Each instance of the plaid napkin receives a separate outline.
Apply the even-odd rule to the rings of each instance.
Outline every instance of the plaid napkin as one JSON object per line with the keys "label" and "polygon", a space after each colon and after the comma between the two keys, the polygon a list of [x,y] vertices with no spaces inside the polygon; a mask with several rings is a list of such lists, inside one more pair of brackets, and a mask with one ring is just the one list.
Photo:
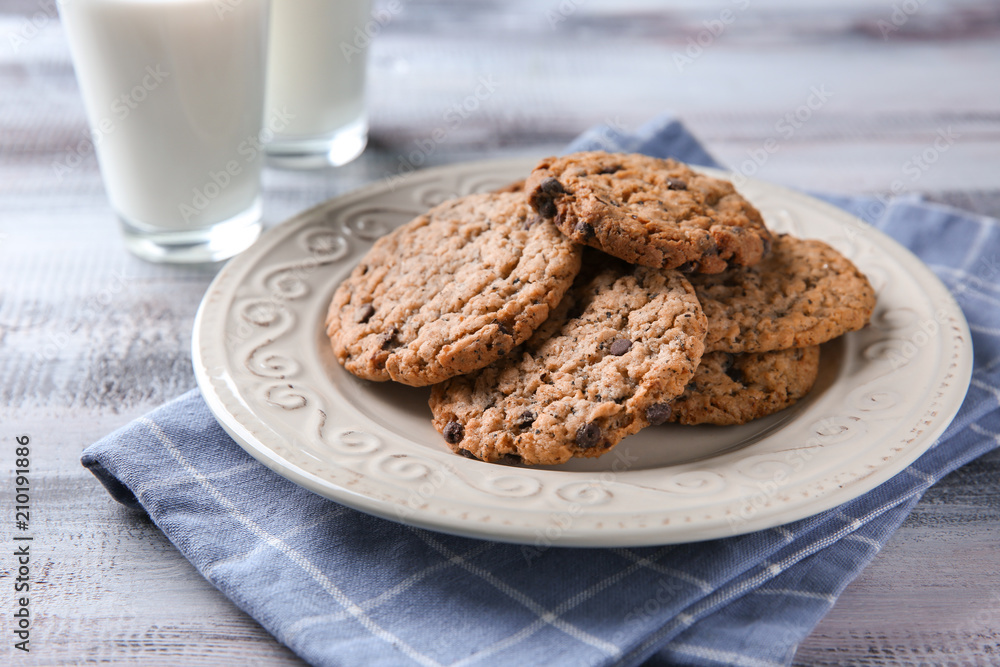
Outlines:
{"label": "plaid napkin", "polygon": [[[340,506],[288,482],[251,458],[218,427],[199,393],[194,390],[99,441],[84,452],[82,461],[121,503],[143,509],[208,580],[306,661],[316,665],[550,665],[723,664],[754,665],[789,664],[796,647],[887,540],[928,487],[949,472],[998,445],[1000,380],[1000,222],[912,199],[885,204],[867,198],[829,198],[879,227],[921,256],[951,289],[971,322],[976,356],[972,385],[960,413],[937,444],[904,472],[867,494],[833,510],[781,527],[726,539],[656,548],[573,549],[553,548],[528,556],[521,546],[455,537],[403,526]],[[643,152],[708,165],[716,163],[679,123],[663,117],[628,135],[606,126],[587,132],[570,147]]]}

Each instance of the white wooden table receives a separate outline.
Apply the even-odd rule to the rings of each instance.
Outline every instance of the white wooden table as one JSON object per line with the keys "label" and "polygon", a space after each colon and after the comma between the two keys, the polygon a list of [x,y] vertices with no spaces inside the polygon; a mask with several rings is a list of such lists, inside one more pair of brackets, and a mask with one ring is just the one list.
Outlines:
{"label": "white wooden table", "polygon": [[[1000,5],[994,0],[819,0],[625,1],[573,0],[486,2],[411,1],[382,28],[370,51],[371,146],[359,160],[341,169],[316,172],[268,171],[265,176],[265,213],[269,225],[326,198],[395,173],[404,157],[441,127],[447,135],[427,152],[427,164],[553,152],[591,123],[610,121],[628,129],[667,109],[674,110],[722,161],[738,167],[773,137],[779,148],[758,168],[757,177],[804,188],[851,193],[887,191],[897,179],[910,191],[1000,217]],[[118,506],[78,462],[83,447],[194,385],[188,352],[193,315],[215,269],[149,266],[123,251],[92,153],[75,148],[87,136],[82,104],[52,0],[4,0],[0,6],[0,432],[5,487],[0,493],[0,553],[12,552],[14,438],[28,434],[32,443],[33,621],[30,655],[12,649],[12,556],[0,556],[0,609],[4,618],[0,664],[51,665],[93,662],[163,665],[300,664],[299,660],[201,578],[146,517]],[[1000,454],[994,453],[964,467],[930,490],[909,519],[798,651],[800,664],[997,664],[1000,660]],[[474,92],[483,78],[496,89],[455,128],[445,122],[447,110]],[[958,138],[915,176],[907,161],[931,146],[940,130]],[[781,119],[797,112],[806,117],[788,131]],[[57,173],[54,165],[71,163],[69,173]]]}

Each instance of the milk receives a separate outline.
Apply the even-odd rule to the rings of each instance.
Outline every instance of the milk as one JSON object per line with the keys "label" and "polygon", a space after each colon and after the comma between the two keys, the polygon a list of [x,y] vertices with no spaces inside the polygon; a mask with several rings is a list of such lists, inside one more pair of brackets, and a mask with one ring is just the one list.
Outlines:
{"label": "milk", "polygon": [[266,63],[268,0],[60,0],[60,6],[108,197],[128,228],[149,232],[195,230],[249,215],[259,217],[258,189],[262,160],[259,137],[263,121],[264,74]]}
{"label": "milk", "polygon": [[354,157],[363,149],[367,132],[364,98],[366,49],[369,38],[364,32],[366,25],[372,23],[369,0],[276,0],[272,5],[268,66],[267,107],[270,113],[284,113],[288,119],[268,146],[270,153],[285,153],[323,151],[339,140],[342,145],[330,159],[337,165]]}

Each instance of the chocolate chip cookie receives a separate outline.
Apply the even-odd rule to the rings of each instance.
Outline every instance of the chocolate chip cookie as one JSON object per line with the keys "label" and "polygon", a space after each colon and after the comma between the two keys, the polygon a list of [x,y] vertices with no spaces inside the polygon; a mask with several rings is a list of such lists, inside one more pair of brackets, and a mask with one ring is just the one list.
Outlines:
{"label": "chocolate chip cookie", "polygon": [[531,210],[522,194],[494,193],[472,195],[447,201],[378,240],[333,295],[326,322],[327,332],[337,359],[353,374],[373,381],[393,380],[413,386],[429,385],[486,366],[529,338],[567,291],[579,269],[582,249]]}
{"label": "chocolate chip cookie", "polygon": [[746,423],[789,407],[807,394],[812,387],[818,374],[820,354],[819,345],[760,353],[738,354],[711,351],[703,356],[694,377],[681,396],[672,402],[669,421],[688,425],[703,424],[730,425]]}
{"label": "chocolate chip cookie", "polygon": [[608,451],[624,437],[652,423],[661,423],[667,417],[667,405],[682,392],[701,358],[706,321],[690,285],[679,272],[627,265],[595,252],[587,252],[581,276],[549,318],[523,347],[477,373],[454,378],[432,388],[430,403],[436,428],[455,452],[486,461],[515,461],[530,464],[559,464],[573,457],[596,457]]}
{"label": "chocolate chip cookie", "polygon": [[690,277],[709,321],[706,349],[710,351],[741,352],[759,352],[820,344],[848,332],[862,328],[869,320],[877,298],[866,276],[836,250],[821,241],[800,239],[787,235],[779,235],[768,257],[754,267],[734,268],[717,275],[694,275]]}
{"label": "chocolate chip cookie", "polygon": [[653,267],[711,274],[723,271],[730,265],[749,266],[758,263],[768,252],[770,235],[759,212],[736,192],[731,183],[699,173],[676,161],[633,154],[583,152],[546,159],[539,163],[527,179],[525,189],[532,207],[544,218],[553,220],[562,232],[577,242],[599,249],[632,263]]}

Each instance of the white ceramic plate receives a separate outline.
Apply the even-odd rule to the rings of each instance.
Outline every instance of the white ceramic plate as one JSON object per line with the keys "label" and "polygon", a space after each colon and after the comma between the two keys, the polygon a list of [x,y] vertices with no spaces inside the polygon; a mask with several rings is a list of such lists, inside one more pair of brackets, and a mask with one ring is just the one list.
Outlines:
{"label": "white ceramic plate", "polygon": [[603,457],[547,468],[509,467],[454,456],[431,424],[427,390],[358,380],[336,364],[325,338],[323,321],[331,294],[377,237],[451,196],[493,189],[525,175],[534,162],[519,160],[455,165],[417,173],[403,181],[380,183],[328,201],[274,228],[222,270],[206,294],[195,323],[193,350],[196,377],[208,404],[224,428],[252,455],[281,475],[317,493],[354,508],[400,522],[449,533],[536,545],[638,546],[724,537],[779,525],[820,512],[858,496],[900,472],[936,441],[960,407],[973,367],[970,337],[964,317],[946,289],[920,261],[891,239],[857,219],[813,198],[763,182],[749,181],[740,190],[761,210],[771,229],[824,240],[853,260],[870,278],[879,296],[871,326],[823,346],[820,377],[810,395],[793,408],[740,427],[654,427],[628,438]]}

